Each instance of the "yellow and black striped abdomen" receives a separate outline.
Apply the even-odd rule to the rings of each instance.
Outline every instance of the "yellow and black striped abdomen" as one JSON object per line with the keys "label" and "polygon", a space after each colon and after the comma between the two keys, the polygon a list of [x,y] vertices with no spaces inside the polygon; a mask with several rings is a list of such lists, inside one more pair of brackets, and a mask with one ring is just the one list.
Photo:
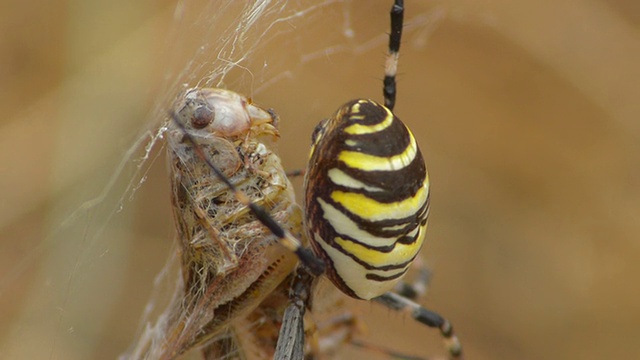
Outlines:
{"label": "yellow and black striped abdomen", "polygon": [[306,220],[308,236],[316,253],[324,260],[327,266],[327,274],[334,284],[351,297],[370,299],[386,292],[403,276],[422,246],[429,208],[429,182],[423,158],[411,131],[387,108],[371,100],[361,99],[346,103],[330,118],[320,123],[314,133],[310,159],[305,180]]}

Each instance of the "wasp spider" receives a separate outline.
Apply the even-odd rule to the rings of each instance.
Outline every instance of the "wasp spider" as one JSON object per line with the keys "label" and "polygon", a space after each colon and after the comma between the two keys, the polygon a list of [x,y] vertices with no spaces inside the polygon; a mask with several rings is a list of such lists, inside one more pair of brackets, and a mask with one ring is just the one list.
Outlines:
{"label": "wasp spider", "polygon": [[[278,119],[273,112],[263,110],[237,94],[221,89],[194,89],[189,91],[172,115],[181,134],[180,143],[188,147],[224,187],[244,210],[235,210],[223,216],[234,218],[238,211],[251,214],[276,238],[275,242],[295,255],[300,263],[294,277],[290,257],[266,245],[255,249],[250,260],[239,261],[228,240],[221,240],[220,233],[228,230],[203,223],[200,219],[215,215],[230,199],[218,196],[196,199],[202,205],[189,211],[195,224],[209,236],[210,240],[194,237],[193,227],[182,225],[182,237],[189,238],[190,247],[195,243],[211,247],[212,260],[203,264],[215,263],[214,272],[223,273],[226,267],[241,270],[233,277],[239,279],[253,270],[259,251],[268,259],[256,274],[251,274],[240,292],[215,301],[226,309],[217,321],[218,313],[204,324],[202,334],[221,328],[233,317],[246,316],[282,286],[283,280],[293,278],[274,356],[279,359],[302,359],[305,353],[303,319],[305,308],[311,308],[312,294],[318,276],[324,275],[341,291],[354,298],[375,301],[395,310],[407,312],[417,321],[440,330],[446,341],[450,357],[461,358],[462,349],[449,322],[439,315],[392,291],[412,264],[422,246],[429,213],[429,179],[424,161],[414,136],[393,112],[396,95],[396,74],[403,23],[403,0],[395,0],[391,10],[391,28],[383,89],[384,105],[368,99],[350,100],[317,126],[312,136],[312,147],[305,178],[304,233],[291,225],[291,216],[298,216],[294,210],[282,211],[292,204],[273,205],[278,195],[263,194],[257,202],[250,192],[263,189],[258,182],[249,185],[236,183],[222,172],[230,166],[220,163],[221,149],[211,153],[202,149],[213,145],[194,135],[203,129],[214,130],[227,136],[247,139],[252,136],[276,134],[273,124]],[[245,167],[266,179],[282,183],[285,190],[289,183],[279,173],[264,173],[256,164],[269,161],[266,150],[243,143],[238,151],[254,156],[243,159]],[[197,266],[183,274],[186,286],[207,289],[203,284],[212,270]],[[224,352],[224,345],[219,344],[209,353],[214,357]],[[173,189],[175,198],[184,200],[190,194],[180,194],[180,185]],[[190,343],[201,343],[214,337],[201,334],[199,339],[189,339]],[[189,261],[199,261],[197,253],[182,257]],[[230,286],[232,278],[226,275],[221,286]],[[311,245],[312,252],[304,245],[305,237]],[[210,186],[201,182],[190,186]],[[263,231],[252,227],[244,231]],[[237,224],[229,220],[227,225]]]}

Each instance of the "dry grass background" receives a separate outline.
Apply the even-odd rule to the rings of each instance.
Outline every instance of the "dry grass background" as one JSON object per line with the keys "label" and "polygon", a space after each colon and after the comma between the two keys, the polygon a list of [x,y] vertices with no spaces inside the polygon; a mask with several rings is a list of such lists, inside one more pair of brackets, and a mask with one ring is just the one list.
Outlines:
{"label": "dry grass background", "polygon": [[[640,6],[634,0],[486,1],[407,1],[407,17],[417,25],[407,31],[400,64],[398,115],[412,126],[426,155],[433,185],[433,208],[425,256],[436,274],[426,304],[452,319],[464,343],[468,359],[628,359],[640,357],[640,186]],[[138,164],[128,160],[107,197],[88,211],[70,212],[102,192],[125,153],[151,124],[152,111],[175,94],[163,79],[190,59],[171,56],[165,40],[178,34],[176,46],[203,41],[186,24],[172,21],[173,1],[15,2],[0,5],[0,324],[0,359],[113,359],[130,345],[157,275],[172,249],[173,232],[164,159],[155,162],[132,200],[125,190]],[[364,44],[387,30],[389,1],[368,2],[361,0],[311,13],[310,18],[294,21],[257,53],[252,68],[259,86],[262,54],[274,54],[272,67],[292,71],[253,98],[259,103],[275,108],[282,118],[281,152],[288,168],[304,167],[310,132],[317,121],[348,99],[361,96],[379,99],[385,40]],[[369,339],[424,356],[442,351],[436,334],[385,310],[365,304],[360,309],[367,319]],[[301,55],[337,44],[347,44],[343,50],[308,60]],[[350,11],[355,38],[347,41],[342,35],[344,6]],[[252,83],[230,77],[228,86],[246,93]],[[432,28],[418,16],[442,14]],[[124,193],[123,210],[114,211]]]}

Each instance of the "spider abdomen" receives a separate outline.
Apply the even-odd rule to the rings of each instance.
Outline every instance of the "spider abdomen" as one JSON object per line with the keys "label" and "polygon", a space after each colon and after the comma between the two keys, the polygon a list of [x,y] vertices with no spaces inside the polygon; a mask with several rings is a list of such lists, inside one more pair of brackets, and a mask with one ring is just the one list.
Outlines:
{"label": "spider abdomen", "polygon": [[345,104],[330,118],[319,124],[314,133],[310,159],[305,180],[306,224],[308,235],[315,252],[325,261],[328,276],[337,287],[350,296],[363,299],[370,299],[389,291],[405,273],[422,246],[429,208],[429,182],[423,157],[411,132],[388,108],[371,100],[359,99]]}

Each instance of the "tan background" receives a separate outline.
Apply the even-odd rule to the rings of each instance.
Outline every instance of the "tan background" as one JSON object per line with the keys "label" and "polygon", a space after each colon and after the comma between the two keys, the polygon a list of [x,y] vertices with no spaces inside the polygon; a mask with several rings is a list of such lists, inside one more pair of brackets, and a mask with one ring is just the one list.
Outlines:
{"label": "tan background", "polygon": [[[425,255],[435,274],[426,305],[453,320],[469,359],[625,359],[640,357],[640,264],[640,121],[640,7],[635,0],[487,1],[407,1],[407,29],[401,57],[397,114],[411,126],[426,155],[433,185],[433,208]],[[157,275],[171,252],[172,231],[164,159],[157,148],[137,173],[146,140],[145,129],[154,129],[181,81],[192,84],[221,62],[212,60],[219,39],[217,24],[192,22],[194,10],[204,13],[220,9],[220,5],[188,3],[183,20],[175,20],[173,1],[109,2],[60,1],[0,4],[0,319],[0,359],[113,359],[130,345]],[[282,118],[282,156],[288,168],[303,168],[313,124],[353,97],[380,97],[389,1],[359,1],[329,5],[275,25],[245,65],[251,71],[232,71],[223,85],[253,95],[256,102],[275,108]],[[362,304],[370,332],[365,339],[423,356],[443,353],[437,334],[374,305]],[[211,15],[222,27],[233,23],[235,7]],[[309,7],[293,0],[283,15]],[[344,35],[349,20],[355,37]],[[203,46],[204,54],[192,55],[195,47]],[[134,192],[141,176],[147,180]]]}

